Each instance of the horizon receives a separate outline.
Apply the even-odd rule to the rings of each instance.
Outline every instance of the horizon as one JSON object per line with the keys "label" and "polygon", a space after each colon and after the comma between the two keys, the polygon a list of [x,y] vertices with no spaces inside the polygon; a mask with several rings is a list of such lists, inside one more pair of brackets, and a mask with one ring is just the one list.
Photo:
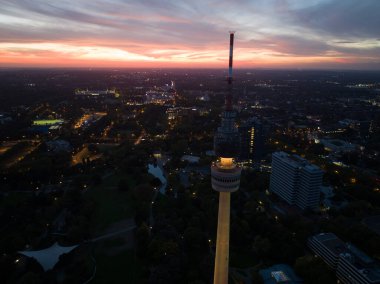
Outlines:
{"label": "horizon", "polygon": [[38,0],[32,3],[21,1],[17,3],[5,0],[0,9],[0,20],[3,32],[0,36],[0,66],[6,68],[187,68],[225,68],[228,55],[228,46],[225,40],[229,30],[236,30],[234,69],[311,69],[326,70],[330,69],[345,70],[380,70],[380,36],[377,28],[380,24],[380,20],[377,12],[380,8],[380,1],[370,0],[360,3],[354,0],[341,1],[335,0],[318,0],[308,1],[290,0],[252,1],[242,0],[232,3],[225,1],[216,4],[211,1],[192,1],[192,3],[180,3],[170,0],[162,2],[149,1],[125,2],[118,0],[107,1],[99,0],[89,4],[85,1],[69,1],[49,2]]}
{"label": "horizon", "polygon": [[[173,67],[110,67],[87,67],[83,66],[63,67],[51,67],[47,66],[37,67],[32,66],[18,67],[6,67],[0,66],[0,71],[6,71],[39,70],[69,70],[76,71],[74,70],[87,71],[115,71],[115,72],[127,70],[149,70],[153,71],[158,70],[198,70],[213,71],[211,70],[222,71],[228,74],[228,67]],[[272,67],[274,68],[258,67],[251,68],[247,67],[234,67],[233,70],[236,71],[282,71],[297,72],[295,71],[304,72],[346,72],[364,72],[375,73],[380,72],[380,68],[378,69],[350,69],[326,68],[301,68],[293,67],[295,68],[288,67],[280,68]]]}

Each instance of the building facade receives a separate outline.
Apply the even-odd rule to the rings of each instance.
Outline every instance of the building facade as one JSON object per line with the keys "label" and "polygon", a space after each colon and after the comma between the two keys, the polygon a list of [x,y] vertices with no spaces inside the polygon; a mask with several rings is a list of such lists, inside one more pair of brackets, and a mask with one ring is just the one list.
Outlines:
{"label": "building facade", "polygon": [[322,233],[317,235],[316,235],[309,238],[308,243],[309,248],[324,260],[329,267],[335,270],[337,269],[340,256],[340,254],[346,250],[346,246],[344,242],[338,238],[335,234],[329,233]]}
{"label": "building facade", "polygon": [[309,208],[312,209],[318,209],[320,196],[320,188],[322,184],[323,172],[316,166],[309,163],[304,159],[297,155],[290,155],[284,152],[276,152],[272,154],[272,171],[270,179],[270,191],[278,196],[290,205],[295,205],[304,210]]}
{"label": "building facade", "polygon": [[380,266],[376,261],[354,246],[349,243],[345,243],[334,234],[332,233],[322,233],[309,238],[308,243],[309,248],[326,262],[326,264],[336,271],[336,276],[342,283],[353,284],[380,284]]}
{"label": "building facade", "polygon": [[259,161],[262,159],[264,152],[264,137],[263,126],[261,122],[258,118],[251,118],[241,125],[238,129],[240,138],[239,159],[241,161],[246,161],[252,163],[255,161]]}

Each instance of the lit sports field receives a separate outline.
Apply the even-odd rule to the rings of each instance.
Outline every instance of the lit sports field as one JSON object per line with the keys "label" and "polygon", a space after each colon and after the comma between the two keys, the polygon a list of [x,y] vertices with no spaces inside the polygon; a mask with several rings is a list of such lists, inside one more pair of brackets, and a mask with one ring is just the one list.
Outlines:
{"label": "lit sports field", "polygon": [[38,126],[45,126],[49,125],[62,124],[64,121],[61,119],[46,119],[42,120],[35,120],[33,121],[33,125]]}

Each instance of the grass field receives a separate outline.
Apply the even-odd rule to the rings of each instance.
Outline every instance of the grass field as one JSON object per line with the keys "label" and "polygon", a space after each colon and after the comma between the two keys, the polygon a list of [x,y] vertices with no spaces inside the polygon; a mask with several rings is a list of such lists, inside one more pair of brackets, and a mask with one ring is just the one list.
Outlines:
{"label": "grass field", "polygon": [[64,121],[60,119],[48,119],[44,120],[35,120],[33,121],[33,125],[38,126],[45,126],[49,125],[62,124]]}
{"label": "grass field", "polygon": [[230,250],[230,264],[232,267],[239,268],[247,268],[252,267],[258,264],[258,261],[256,256],[248,250],[244,250],[234,251]]}
{"label": "grass field", "polygon": [[[135,201],[132,194],[132,187],[133,181],[120,174],[116,173],[104,179],[101,185],[89,189],[85,196],[85,198],[95,201],[96,205],[96,211],[93,220],[93,226],[96,232],[103,231],[110,225],[127,218],[130,218],[134,216],[135,208]],[[121,178],[126,178],[130,183],[130,190],[126,192],[118,190],[117,186]]]}
{"label": "grass field", "polygon": [[11,192],[7,194],[8,195],[1,198],[0,199],[0,206],[1,208],[12,207],[16,207],[20,205],[20,206],[28,200],[32,195],[32,193],[28,192],[23,193],[19,192]]}
{"label": "grass field", "polygon": [[[117,172],[104,178],[101,185],[90,188],[86,194],[86,198],[94,200],[97,204],[94,219],[94,228],[98,234],[103,232],[114,223],[134,216],[136,205],[133,196],[133,192],[134,180],[121,172]],[[142,266],[135,257],[135,253],[133,249],[123,248],[126,240],[120,237],[112,239],[109,239],[97,244],[94,252],[94,256],[97,266],[95,277],[91,282],[95,284],[100,283],[107,283],[111,284],[116,283],[141,283],[142,275]],[[118,184],[121,179],[125,179],[128,181],[130,188],[128,191],[119,191]]]}
{"label": "grass field", "polygon": [[109,176],[108,176],[103,180],[102,185],[108,187],[116,187],[121,179],[126,179],[131,187],[134,186],[134,182],[132,178],[131,178],[127,175],[121,172],[116,172]]}
{"label": "grass field", "polygon": [[116,255],[108,256],[100,252],[96,253],[95,257],[97,265],[97,269],[95,277],[91,283],[97,284],[104,283],[110,284],[117,283],[132,283],[136,284],[141,283],[142,273],[141,265],[136,258],[133,250],[127,250]]}
{"label": "grass field", "polygon": [[128,218],[133,217],[135,208],[134,201],[130,192],[121,192],[116,188],[104,188],[100,186],[95,188],[91,188],[85,197],[95,201],[96,205],[96,210],[95,215],[93,219],[95,223],[96,231],[102,231],[107,228],[111,224],[124,219]]}

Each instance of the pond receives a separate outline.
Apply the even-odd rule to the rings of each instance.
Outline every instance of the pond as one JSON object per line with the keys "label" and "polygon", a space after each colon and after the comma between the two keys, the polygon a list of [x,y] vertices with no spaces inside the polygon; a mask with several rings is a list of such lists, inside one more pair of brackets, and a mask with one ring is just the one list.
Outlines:
{"label": "pond", "polygon": [[159,191],[161,194],[165,194],[166,187],[167,185],[167,181],[165,177],[164,178],[164,173],[161,167],[152,164],[148,164],[148,173],[149,173],[160,180],[162,184]]}

